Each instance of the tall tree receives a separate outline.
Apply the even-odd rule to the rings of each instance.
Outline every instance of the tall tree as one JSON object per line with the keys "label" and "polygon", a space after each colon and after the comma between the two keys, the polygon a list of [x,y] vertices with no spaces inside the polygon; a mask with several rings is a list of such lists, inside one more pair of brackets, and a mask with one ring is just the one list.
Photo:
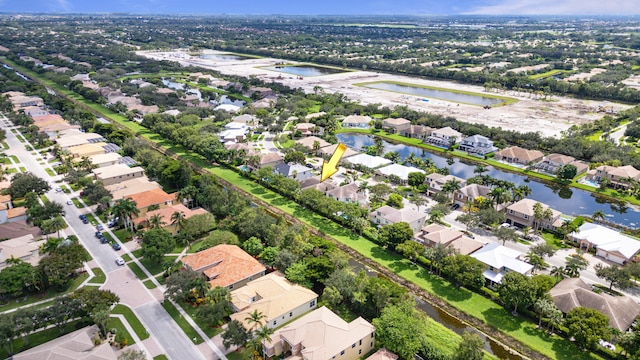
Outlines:
{"label": "tall tree", "polygon": [[610,283],[609,290],[611,290],[614,286],[619,289],[622,290],[628,289],[634,285],[634,283],[631,279],[631,275],[630,271],[626,268],[615,265],[608,266],[604,266],[600,263],[595,265],[596,275],[598,277],[606,280]]}
{"label": "tall tree", "polygon": [[457,360],[480,360],[484,358],[484,342],[479,334],[466,331],[464,331],[462,335],[462,340],[459,345],[455,354],[454,359]]}
{"label": "tall tree", "polygon": [[404,300],[399,303],[387,306],[383,309],[380,317],[373,319],[373,324],[376,329],[376,339],[380,344],[398,355],[403,359],[412,359],[423,347],[427,334],[425,325],[424,314],[419,312],[416,308],[414,300]]}
{"label": "tall tree", "polygon": [[497,289],[504,304],[513,308],[512,312],[515,316],[519,308],[529,306],[535,301],[536,289],[535,284],[531,278],[517,272],[508,272],[502,279]]}
{"label": "tall tree", "polygon": [[227,350],[232,346],[239,346],[243,345],[248,341],[249,337],[249,333],[242,323],[237,320],[231,320],[228,324],[226,330],[222,334],[223,344]]}
{"label": "tall tree", "polygon": [[568,312],[563,325],[567,328],[568,335],[574,338],[575,342],[582,348],[589,349],[594,349],[600,339],[608,340],[610,336],[609,319],[602,313],[594,309],[582,307],[576,307]]}

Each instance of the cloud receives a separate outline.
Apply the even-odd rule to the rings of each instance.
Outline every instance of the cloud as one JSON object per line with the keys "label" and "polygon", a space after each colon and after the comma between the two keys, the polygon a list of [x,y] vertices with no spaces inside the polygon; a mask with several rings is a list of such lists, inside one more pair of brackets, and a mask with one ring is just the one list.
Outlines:
{"label": "cloud", "polygon": [[624,15],[633,15],[640,14],[640,1],[636,0],[617,0],[613,1],[591,0],[498,0],[496,4],[492,5],[479,6],[465,13],[469,14],[522,15]]}
{"label": "cloud", "polygon": [[70,12],[72,9],[72,7],[68,0],[56,0],[52,5],[52,9],[53,11],[62,12]]}

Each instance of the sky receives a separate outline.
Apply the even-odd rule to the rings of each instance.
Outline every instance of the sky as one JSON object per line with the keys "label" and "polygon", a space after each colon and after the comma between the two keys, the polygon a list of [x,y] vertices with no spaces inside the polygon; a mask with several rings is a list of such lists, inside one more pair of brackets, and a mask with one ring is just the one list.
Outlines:
{"label": "sky", "polygon": [[123,12],[146,14],[254,14],[258,15],[271,14],[298,15],[456,15],[460,14],[529,15],[640,15],[640,0],[458,0],[454,1],[440,0],[257,0],[112,0],[21,0],[0,0],[0,12],[77,13],[88,13]]}

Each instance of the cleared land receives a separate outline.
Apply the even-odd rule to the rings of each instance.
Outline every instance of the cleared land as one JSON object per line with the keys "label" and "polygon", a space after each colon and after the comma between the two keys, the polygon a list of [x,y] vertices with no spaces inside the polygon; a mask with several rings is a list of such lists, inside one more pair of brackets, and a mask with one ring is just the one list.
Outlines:
{"label": "cleared land", "polygon": [[[183,52],[139,52],[140,55],[160,60],[170,60],[177,61],[184,65],[198,66],[215,70],[227,75],[254,76],[268,82],[278,82],[294,88],[301,88],[307,92],[313,92],[316,85],[328,92],[339,92],[353,100],[358,100],[364,105],[376,103],[390,107],[401,105],[416,110],[451,116],[466,122],[483,124],[521,132],[538,131],[547,136],[557,136],[572,125],[590,122],[600,118],[602,114],[597,114],[597,109],[601,102],[575,99],[555,96],[550,100],[538,100],[530,94],[515,92],[508,92],[496,94],[517,99],[516,103],[487,110],[475,105],[461,104],[444,100],[432,99],[428,102],[421,101],[422,97],[374,89],[364,89],[353,84],[367,82],[377,82],[381,81],[407,83],[428,87],[483,94],[488,94],[483,87],[443,81],[428,80],[412,77],[378,73],[369,71],[353,71],[346,73],[300,78],[296,76],[264,69],[265,66],[273,66],[281,62],[296,63],[280,59],[264,58],[243,60],[221,61],[192,57]],[[625,109],[630,106],[619,104],[613,104],[615,110]]]}

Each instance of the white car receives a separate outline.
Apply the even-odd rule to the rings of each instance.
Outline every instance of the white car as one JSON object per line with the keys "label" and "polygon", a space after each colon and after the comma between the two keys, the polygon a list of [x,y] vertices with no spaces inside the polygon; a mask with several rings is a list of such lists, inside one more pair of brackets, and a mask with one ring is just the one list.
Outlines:
{"label": "white car", "polygon": [[115,263],[119,266],[121,266],[125,265],[125,261],[120,257],[118,257],[115,259]]}
{"label": "white car", "polygon": [[63,191],[61,187],[56,187],[55,190],[57,192],[62,192]]}
{"label": "white car", "polygon": [[67,202],[67,205],[73,205],[73,201],[71,200],[67,200],[66,204]]}

